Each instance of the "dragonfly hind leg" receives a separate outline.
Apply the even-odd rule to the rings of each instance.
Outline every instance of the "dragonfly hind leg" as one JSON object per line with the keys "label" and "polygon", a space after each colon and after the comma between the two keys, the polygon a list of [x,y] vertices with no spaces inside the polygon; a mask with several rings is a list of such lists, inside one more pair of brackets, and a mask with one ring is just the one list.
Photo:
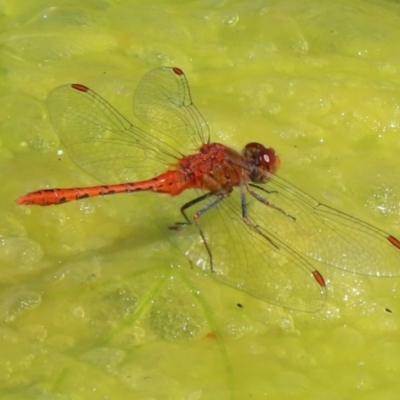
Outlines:
{"label": "dragonfly hind leg", "polygon": [[210,266],[211,272],[214,272],[213,265],[213,259],[211,250],[209,245],[204,234],[202,227],[199,220],[202,214],[211,209],[230,195],[230,192],[215,193],[209,192],[183,205],[180,210],[186,221],[184,222],[179,222],[174,225],[169,227],[169,229],[174,230],[178,230],[180,226],[185,225],[191,225],[191,221],[187,215],[186,212],[187,209],[204,200],[212,196],[216,196],[211,201],[203,206],[193,215],[193,219],[199,232],[204,245],[208,254],[210,262]]}
{"label": "dragonfly hind leg", "polygon": [[182,222],[177,222],[173,225],[168,228],[171,230],[178,230],[180,226],[191,225],[191,222],[186,213],[187,209],[204,200],[213,195],[215,195],[213,193],[209,192],[184,204],[180,209],[181,214],[182,214],[186,221]]}

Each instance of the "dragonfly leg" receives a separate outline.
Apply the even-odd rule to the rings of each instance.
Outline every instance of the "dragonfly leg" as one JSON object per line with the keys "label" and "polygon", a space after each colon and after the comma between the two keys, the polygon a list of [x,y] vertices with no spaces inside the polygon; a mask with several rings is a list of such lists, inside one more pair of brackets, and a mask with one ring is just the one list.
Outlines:
{"label": "dragonfly leg", "polygon": [[254,224],[249,220],[248,216],[246,198],[244,189],[241,185],[240,190],[241,204],[242,214],[242,218],[245,223],[251,230],[260,235],[264,238],[273,246],[278,249],[280,247],[272,241],[266,234],[262,232],[259,226]]}
{"label": "dragonfly leg", "polygon": [[184,204],[180,209],[180,211],[185,219],[185,221],[183,222],[176,222],[175,225],[169,227],[169,229],[174,230],[180,229],[179,228],[179,226],[187,225],[191,225],[191,222],[189,218],[186,213],[186,210],[199,202],[200,202],[206,199],[212,195],[216,195],[213,193],[209,192]]}
{"label": "dragonfly leg", "polygon": [[267,188],[257,185],[253,183],[249,183],[248,185],[252,187],[258,188],[258,189],[267,193],[267,194],[271,194],[278,193],[278,191],[274,190],[268,190]]}
{"label": "dragonfly leg", "polygon": [[257,200],[264,204],[265,205],[274,209],[282,213],[286,216],[296,221],[296,218],[286,212],[286,211],[275,205],[270,203],[268,200],[259,194],[250,189],[250,187],[255,187],[269,194],[274,193],[278,193],[275,191],[269,191],[262,187],[257,185],[251,184],[250,183],[247,187],[248,192]]}
{"label": "dragonfly leg", "polygon": [[[230,195],[230,192],[222,192],[224,193],[214,194],[215,198],[211,201],[198,210],[193,216],[194,220],[203,242],[210,259],[210,266],[211,272],[214,272],[213,265],[213,259],[211,250],[208,244],[202,228],[199,220],[202,214],[203,214],[210,209],[215,206]],[[206,198],[208,198],[204,196],[200,196]],[[208,195],[212,195],[211,193]]]}
{"label": "dragonfly leg", "polygon": [[190,201],[182,206],[180,210],[185,219],[185,222],[178,222],[174,225],[168,228],[174,230],[178,230],[179,226],[186,225],[191,225],[191,221],[187,215],[186,210],[198,203],[205,200],[212,196],[216,196],[211,201],[203,206],[193,215],[193,219],[199,232],[209,257],[210,261],[210,266],[211,272],[214,272],[213,268],[213,264],[212,253],[205,236],[199,220],[202,214],[216,205],[223,200],[228,196],[229,196],[230,192],[217,193],[210,192]]}

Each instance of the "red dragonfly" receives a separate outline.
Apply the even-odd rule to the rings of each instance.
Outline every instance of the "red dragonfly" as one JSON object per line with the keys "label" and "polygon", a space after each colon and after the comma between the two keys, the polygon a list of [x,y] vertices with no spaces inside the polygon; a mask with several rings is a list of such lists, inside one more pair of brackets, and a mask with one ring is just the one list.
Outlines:
{"label": "red dragonfly", "polygon": [[[276,174],[280,161],[274,150],[259,143],[248,143],[240,153],[220,143],[211,143],[208,125],[192,102],[186,77],[180,68],[164,68],[153,69],[143,77],[135,93],[133,106],[135,115],[152,129],[149,133],[133,125],[100,96],[82,84],[70,84],[57,88],[50,93],[48,100],[50,115],[55,129],[73,161],[81,168],[103,182],[121,183],[80,188],[58,189],[45,189],[27,194],[17,199],[18,204],[52,205],[102,195],[140,191],[149,191],[177,196],[187,189],[196,189],[202,193],[181,207],[184,221],[171,227],[184,245],[186,254],[193,263],[224,283],[244,291],[262,300],[296,310],[317,311],[323,306],[326,296],[325,282],[322,276],[310,263],[309,258],[355,273],[379,276],[400,276],[400,241],[391,235],[369,224],[320,203]],[[192,221],[197,229],[195,235],[187,230]],[[188,209],[196,209],[189,218]]]}

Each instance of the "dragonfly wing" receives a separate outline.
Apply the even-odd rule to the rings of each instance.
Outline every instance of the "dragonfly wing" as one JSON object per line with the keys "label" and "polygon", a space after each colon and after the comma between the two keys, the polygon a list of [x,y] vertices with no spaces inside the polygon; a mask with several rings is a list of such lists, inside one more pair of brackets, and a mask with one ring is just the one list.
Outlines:
{"label": "dragonfly wing", "polygon": [[135,115],[143,122],[159,132],[162,141],[181,151],[181,155],[186,155],[188,151],[198,150],[203,143],[209,143],[209,129],[207,123],[192,102],[187,80],[183,72],[177,68],[162,67],[153,70],[149,72],[142,78],[135,93],[133,105]]}
{"label": "dragonfly wing", "polygon": [[106,101],[92,90],[82,85],[74,85],[68,84],[55,89],[48,95],[48,105],[51,119],[54,127],[60,139],[65,146],[71,159],[81,168],[103,182],[109,183],[126,182],[143,179],[147,179],[163,169],[161,165],[171,163],[174,159],[174,155],[166,151],[162,143],[151,135],[134,126]]}
{"label": "dragonfly wing", "polygon": [[266,205],[257,218],[257,222],[292,247],[306,255],[324,263],[355,273],[379,276],[393,276],[400,275],[400,243],[389,234],[367,223],[322,204],[279,176],[274,176],[265,187],[269,193],[261,189],[253,188],[258,194],[268,200],[270,204],[283,210],[286,214]]}
{"label": "dragonfly wing", "polygon": [[[229,197],[202,214],[199,220],[213,256],[213,273],[211,273],[210,259],[195,224],[181,227],[177,232],[173,232],[175,241],[194,265],[209,273],[212,277],[230,286],[248,293],[255,297],[273,304],[300,311],[318,311],[323,305],[326,298],[325,287],[318,283],[315,277],[315,271],[308,261],[278,238],[260,227],[261,234],[257,233],[248,227],[241,217],[241,200],[236,187]],[[258,225],[257,215],[264,206],[253,198],[248,198],[247,205],[250,220],[253,224]],[[210,200],[210,198],[187,210],[189,218]]]}

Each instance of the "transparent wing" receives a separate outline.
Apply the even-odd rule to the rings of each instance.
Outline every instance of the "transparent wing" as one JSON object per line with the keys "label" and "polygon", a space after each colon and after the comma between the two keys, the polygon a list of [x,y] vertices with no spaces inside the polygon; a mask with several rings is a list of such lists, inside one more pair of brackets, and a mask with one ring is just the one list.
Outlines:
{"label": "transparent wing", "polygon": [[[263,213],[266,206],[249,196],[247,200],[248,219],[259,228],[263,235],[258,234],[249,228],[242,220],[241,201],[239,194],[239,188],[235,188],[231,195],[220,203],[206,211],[199,219],[213,256],[213,267],[215,272],[211,273],[210,259],[195,224],[184,226],[173,232],[174,240],[194,265],[209,273],[210,276],[230,286],[246,292],[255,297],[273,304],[301,311],[318,311],[323,305],[326,298],[325,288],[320,285],[314,276],[315,270],[309,262],[281,240],[264,226],[259,223],[259,215]],[[210,201],[210,198],[188,209],[189,218],[199,209]]]}
{"label": "transparent wing", "polygon": [[208,125],[192,102],[188,84],[185,76],[181,70],[177,68],[163,67],[152,70],[145,75],[140,82],[134,96],[133,106],[135,115],[143,122],[159,132],[163,136],[160,136],[163,142],[169,143],[183,155],[187,155],[188,151],[198,150],[202,144],[209,143],[210,137]]}
{"label": "transparent wing", "polygon": [[195,145],[194,150],[198,149],[206,135],[208,140],[208,125],[191,102],[188,85],[183,72],[176,68],[160,68],[148,73],[140,82],[135,99],[135,112],[141,120],[160,131],[155,134],[148,133],[133,125],[106,101],[92,90],[79,84],[61,86],[53,90],[48,97],[48,105],[51,119],[58,136],[65,146],[71,159],[81,168],[101,181],[108,183],[126,182],[147,179],[161,172],[168,166],[175,163]]}
{"label": "transparent wing", "polygon": [[[60,139],[65,146],[71,159],[81,168],[103,182],[110,183],[125,182],[152,177],[153,170],[163,170],[159,163],[167,164],[169,160],[173,160],[173,155],[169,153],[169,149],[153,136],[134,126],[118,112],[107,102],[93,91],[81,85],[65,85],[55,89],[48,95],[48,105],[53,125]],[[74,87],[82,88],[86,90],[79,90]]]}
{"label": "transparent wing", "polygon": [[288,216],[271,207],[265,206],[263,211],[257,215],[257,223],[298,251],[321,262],[349,271],[360,274],[380,276],[393,276],[400,275],[400,242],[389,234],[353,217],[322,204],[279,176],[274,176],[264,187],[269,193],[262,189],[253,188],[258,195],[267,199],[270,204],[283,210]]}

